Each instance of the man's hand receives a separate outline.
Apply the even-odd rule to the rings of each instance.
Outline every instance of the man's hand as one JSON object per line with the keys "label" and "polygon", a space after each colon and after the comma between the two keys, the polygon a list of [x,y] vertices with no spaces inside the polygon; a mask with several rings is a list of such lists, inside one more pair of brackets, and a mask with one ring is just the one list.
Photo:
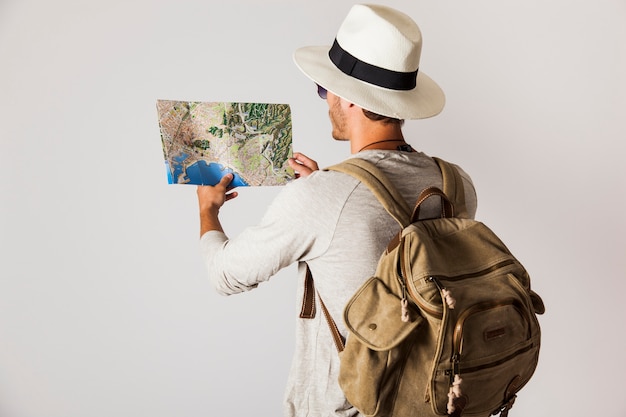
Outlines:
{"label": "man's hand", "polygon": [[288,160],[289,165],[296,173],[296,178],[302,177],[306,177],[314,171],[319,170],[317,162],[300,153],[294,153],[293,157]]}
{"label": "man's hand", "polygon": [[197,192],[200,215],[200,236],[209,231],[214,230],[224,232],[218,217],[220,208],[225,204],[225,202],[237,197],[238,193],[235,191],[231,191],[232,187],[228,187],[233,178],[233,174],[228,174],[221,178],[219,183],[214,186],[197,186]]}

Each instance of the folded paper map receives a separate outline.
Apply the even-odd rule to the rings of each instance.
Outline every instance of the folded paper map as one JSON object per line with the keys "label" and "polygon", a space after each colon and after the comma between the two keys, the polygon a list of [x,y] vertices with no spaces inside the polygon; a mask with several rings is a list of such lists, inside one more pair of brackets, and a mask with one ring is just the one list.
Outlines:
{"label": "folded paper map", "polygon": [[283,185],[294,178],[294,173],[286,161],[292,156],[292,128],[290,107],[286,104],[203,102],[157,100],[157,107],[162,143],[169,184],[178,184],[215,185],[227,173],[234,173],[233,186]]}

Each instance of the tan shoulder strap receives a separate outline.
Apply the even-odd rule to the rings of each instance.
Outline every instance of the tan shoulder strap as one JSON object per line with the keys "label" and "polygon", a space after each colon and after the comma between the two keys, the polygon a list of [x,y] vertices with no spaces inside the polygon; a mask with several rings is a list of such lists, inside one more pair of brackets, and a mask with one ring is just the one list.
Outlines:
{"label": "tan shoulder strap", "polygon": [[468,214],[465,202],[465,196],[463,180],[457,168],[451,164],[437,157],[433,157],[442,172],[443,180],[443,191],[452,203],[454,208],[454,216],[460,218],[467,218]]}
{"label": "tan shoulder strap", "polygon": [[[403,227],[408,226],[412,220],[413,211],[393,184],[387,179],[386,175],[371,162],[356,158],[352,158],[326,169],[342,172],[355,177],[368,187],[394,219]],[[444,193],[453,204],[456,217],[467,217],[462,178],[456,168],[445,161],[438,158],[434,158],[442,172]],[[314,280],[310,270],[307,264],[306,271],[305,286],[302,309],[299,317],[310,319],[316,316]],[[336,324],[326,308],[322,300],[318,295],[322,309],[338,352],[342,352],[344,348],[344,341],[338,330]]]}
{"label": "tan shoulder strap", "polygon": [[[366,185],[376,197],[386,210],[399,224],[403,228],[410,224],[412,213],[411,208],[397,189],[387,178],[385,174],[371,162],[356,158],[352,158],[326,169],[345,173],[352,176]],[[312,274],[308,265],[306,265],[306,274],[302,307],[300,318],[310,319],[316,316],[315,304],[316,293]],[[335,323],[318,293],[317,296],[338,352],[342,352],[344,348],[344,341]]]}
{"label": "tan shoulder strap", "polygon": [[368,161],[357,158],[352,158],[330,167],[326,169],[330,170],[342,172],[352,176],[359,180],[368,187],[377,198],[387,211],[403,228],[410,224],[412,209],[394,185],[388,180],[386,175],[374,164]]}
{"label": "tan shoulder strap", "polygon": [[[316,292],[312,274],[308,265],[306,265],[306,276],[304,286],[302,309],[300,313],[300,318],[306,319],[310,319],[314,318],[316,314],[315,301]],[[338,329],[337,325],[327,309],[318,293],[318,298],[324,315],[332,336],[336,349],[340,353],[345,349],[345,342]]]}

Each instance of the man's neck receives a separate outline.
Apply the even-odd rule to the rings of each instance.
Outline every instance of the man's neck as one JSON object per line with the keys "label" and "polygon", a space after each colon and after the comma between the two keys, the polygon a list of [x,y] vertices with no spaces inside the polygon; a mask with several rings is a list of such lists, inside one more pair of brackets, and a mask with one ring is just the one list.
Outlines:
{"label": "man's neck", "polygon": [[356,132],[350,141],[351,145],[351,153],[355,154],[363,150],[379,149],[394,150],[406,143],[400,125],[396,124],[377,122],[372,121],[371,123],[365,123],[360,126],[363,127]]}

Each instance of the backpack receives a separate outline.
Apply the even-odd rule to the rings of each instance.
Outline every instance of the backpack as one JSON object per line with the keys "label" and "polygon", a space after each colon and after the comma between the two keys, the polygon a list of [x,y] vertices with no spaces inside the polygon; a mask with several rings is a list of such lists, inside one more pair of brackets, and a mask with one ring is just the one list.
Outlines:
{"label": "backpack", "polygon": [[[462,178],[454,166],[436,157],[444,182],[443,191],[433,186],[422,191],[413,210],[379,169],[368,161],[354,158],[329,168],[352,175],[367,185],[402,229],[381,256],[375,274],[365,282],[344,307],[344,318],[349,334],[345,343],[320,298],[320,303],[340,355],[339,384],[349,402],[365,416],[382,417],[467,416],[478,417],[499,414],[506,417],[515,400],[516,394],[529,380],[537,367],[540,344],[540,328],[536,315],[546,311],[541,298],[530,289],[530,276],[496,235],[481,222],[467,218]],[[315,293],[312,276],[307,267],[303,308],[300,316],[306,318],[315,314]],[[441,217],[433,219],[419,219],[420,206],[431,197],[439,197],[442,202]]]}

